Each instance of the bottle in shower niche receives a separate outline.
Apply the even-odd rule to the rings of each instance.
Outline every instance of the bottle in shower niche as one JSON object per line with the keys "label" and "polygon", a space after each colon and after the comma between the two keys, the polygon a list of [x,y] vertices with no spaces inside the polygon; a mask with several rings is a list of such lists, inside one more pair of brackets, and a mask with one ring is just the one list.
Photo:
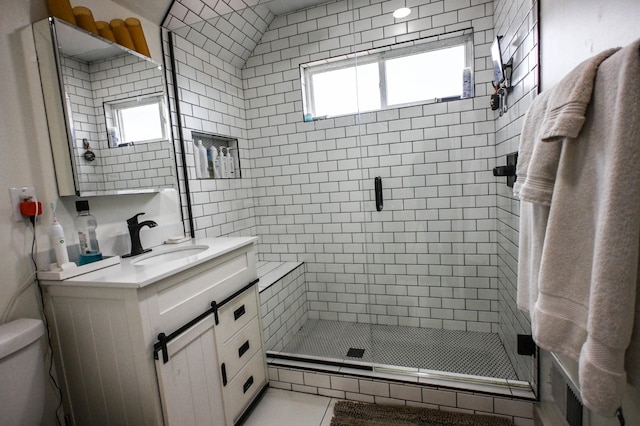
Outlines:
{"label": "bottle in shower niche", "polygon": [[200,151],[196,141],[194,141],[193,144],[194,154],[194,158],[195,174],[197,179],[199,179],[203,177],[201,171]]}
{"label": "bottle in shower niche", "polygon": [[226,159],[223,150],[227,147],[220,147],[219,150],[219,155],[220,173],[222,178],[227,178],[229,177],[227,167]]}
{"label": "bottle in shower niche", "polygon": [[97,261],[102,260],[102,255],[99,248],[96,234],[97,222],[94,216],[90,214],[89,203],[87,200],[76,201],[77,216],[74,223],[78,236],[80,256],[79,257],[78,265],[82,265]]}
{"label": "bottle in shower niche", "polygon": [[235,167],[234,158],[231,152],[232,148],[228,147],[230,148],[227,148],[227,166],[229,177],[230,178],[235,178]]}
{"label": "bottle in shower niche", "polygon": [[213,160],[212,153],[211,149],[206,149],[207,161],[207,169],[208,177],[213,179],[214,177],[213,164]]}
{"label": "bottle in shower niche", "polygon": [[216,147],[212,145],[208,150],[211,158],[212,166],[213,178],[216,179],[220,179],[221,177],[220,164],[218,156],[218,151]]}
{"label": "bottle in shower niche", "polygon": [[197,144],[197,148],[199,152],[198,156],[200,161],[199,165],[200,169],[200,174],[202,178],[209,178],[208,164],[207,159],[207,153],[206,149],[203,145],[201,140],[198,140]]}

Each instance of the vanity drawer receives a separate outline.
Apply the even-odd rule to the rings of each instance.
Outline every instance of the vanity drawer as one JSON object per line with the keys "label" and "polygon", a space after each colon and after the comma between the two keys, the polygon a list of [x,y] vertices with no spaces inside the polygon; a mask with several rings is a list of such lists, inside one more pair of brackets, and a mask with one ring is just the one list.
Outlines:
{"label": "vanity drawer", "polygon": [[218,323],[216,327],[216,339],[219,344],[224,343],[257,316],[258,312],[258,307],[255,286],[252,287],[225,304],[218,310]]}
{"label": "vanity drawer", "polygon": [[[151,331],[151,335],[155,337],[159,332],[170,333],[193,319],[195,313],[202,313],[211,307],[211,302],[215,300],[220,302],[237,290],[256,279],[255,262],[255,249],[251,247],[244,247],[221,256],[212,261],[183,273],[179,279],[171,277],[161,284],[143,289],[152,293],[146,300],[149,311],[149,318],[157,322],[157,329]],[[224,310],[226,305],[219,309]]]}
{"label": "vanity drawer", "polygon": [[225,416],[229,425],[234,424],[237,419],[246,408],[262,387],[266,380],[266,376],[264,360],[262,352],[256,353],[249,363],[238,373],[236,377],[223,388],[223,397],[225,405]]}
{"label": "vanity drawer", "polygon": [[259,326],[258,318],[254,318],[251,322],[220,349],[218,351],[223,379],[223,383],[227,381],[232,381],[236,375],[242,368],[253,356],[258,351],[262,349],[261,335]]}

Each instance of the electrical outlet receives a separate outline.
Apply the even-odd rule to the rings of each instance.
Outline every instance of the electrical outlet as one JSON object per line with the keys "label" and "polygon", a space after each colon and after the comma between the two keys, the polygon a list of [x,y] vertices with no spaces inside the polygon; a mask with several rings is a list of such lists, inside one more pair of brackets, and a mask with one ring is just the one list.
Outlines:
{"label": "electrical outlet", "polygon": [[15,222],[20,222],[25,220],[20,211],[20,203],[25,200],[32,198],[37,199],[36,191],[34,186],[25,186],[21,187],[15,187],[9,189],[11,202],[13,210],[14,218]]}

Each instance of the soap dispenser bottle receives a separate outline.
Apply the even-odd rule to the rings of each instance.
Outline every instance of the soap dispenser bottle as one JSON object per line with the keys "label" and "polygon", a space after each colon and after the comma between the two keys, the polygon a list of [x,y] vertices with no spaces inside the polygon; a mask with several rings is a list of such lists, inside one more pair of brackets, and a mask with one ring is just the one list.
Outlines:
{"label": "soap dispenser bottle", "polygon": [[97,222],[94,216],[90,214],[89,203],[87,200],[80,200],[76,202],[76,209],[78,213],[74,223],[75,225],[78,237],[80,255],[78,264],[82,265],[103,259],[99,248],[96,234]]}

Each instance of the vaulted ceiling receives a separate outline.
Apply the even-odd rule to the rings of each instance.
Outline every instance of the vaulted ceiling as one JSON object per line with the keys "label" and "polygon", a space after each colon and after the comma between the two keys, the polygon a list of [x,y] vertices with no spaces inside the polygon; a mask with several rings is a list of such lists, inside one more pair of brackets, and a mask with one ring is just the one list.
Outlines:
{"label": "vaulted ceiling", "polygon": [[275,16],[323,3],[328,0],[113,0],[117,3],[166,28],[183,37],[204,50],[237,67],[242,67],[257,45]]}

